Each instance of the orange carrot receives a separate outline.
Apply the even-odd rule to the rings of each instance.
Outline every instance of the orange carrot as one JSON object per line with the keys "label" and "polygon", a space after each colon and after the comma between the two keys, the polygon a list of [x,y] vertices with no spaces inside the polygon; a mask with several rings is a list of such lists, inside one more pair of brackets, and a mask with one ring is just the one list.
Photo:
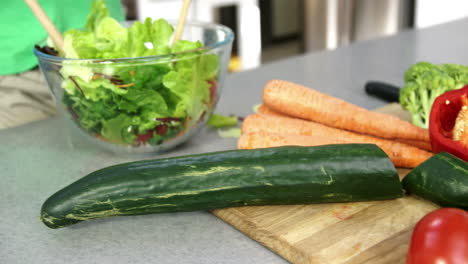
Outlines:
{"label": "orange carrot", "polygon": [[[324,144],[331,144],[332,140],[337,143],[339,142],[356,143],[368,143],[378,145],[392,160],[397,167],[402,167],[411,168],[415,167],[433,155],[431,153],[418,148],[394,141],[356,133],[325,126],[321,124],[309,121],[293,118],[261,114],[249,115],[243,122],[242,129],[242,134],[261,132],[272,134],[286,134],[313,137],[328,138]],[[298,138],[298,142],[287,141],[302,145],[309,141],[300,142],[305,138]]]}
{"label": "orange carrot", "polygon": [[279,116],[287,117],[287,115],[273,110],[265,105],[266,104],[261,104],[258,109],[257,113],[261,114],[265,114]]}
{"label": "orange carrot", "polygon": [[[409,145],[420,148],[421,149],[429,151],[432,151],[432,148],[430,142],[424,141],[415,140],[403,139],[396,139],[396,141]],[[263,114],[274,115],[276,116],[289,117],[286,115],[278,112],[271,109],[262,103],[259,108],[257,113]]]}
{"label": "orange carrot", "polygon": [[402,143],[416,147],[417,147],[424,150],[428,151],[432,151],[432,147],[430,143],[431,142],[417,140],[401,139],[396,139],[396,141]]}
{"label": "orange carrot", "polygon": [[242,134],[238,141],[238,149],[245,149],[264,148],[282,146],[290,145],[305,146],[315,146],[333,144],[342,144],[347,142],[326,137],[312,136],[304,136],[288,134],[284,134],[270,133],[262,131]]}
{"label": "orange carrot", "polygon": [[429,142],[429,136],[427,130],[413,125],[394,116],[370,111],[335,97],[330,96],[309,88],[290,82],[279,80],[271,80],[265,86],[263,92],[263,101],[265,105],[273,110],[287,115],[317,122],[328,126],[389,139],[402,139],[417,140]]}

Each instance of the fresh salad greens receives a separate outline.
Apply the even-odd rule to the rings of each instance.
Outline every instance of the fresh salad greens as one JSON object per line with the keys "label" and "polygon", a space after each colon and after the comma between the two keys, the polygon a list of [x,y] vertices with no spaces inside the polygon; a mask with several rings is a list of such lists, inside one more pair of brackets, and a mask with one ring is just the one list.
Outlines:
{"label": "fresh salad greens", "polygon": [[405,85],[400,92],[400,102],[401,106],[412,114],[412,123],[420,127],[428,128],[431,108],[435,98],[447,91],[457,89],[462,87],[468,83],[468,67],[463,65],[451,64],[442,64],[438,65],[425,62],[420,62],[411,66],[405,73]]}
{"label": "fresh salad greens", "polygon": [[234,126],[238,125],[239,117],[235,116],[226,116],[218,114],[212,114],[209,119],[207,123],[210,127],[217,128],[222,128]]}
{"label": "fresh salad greens", "polygon": [[[109,16],[109,12],[103,0],[95,0],[84,29],[72,29],[64,32],[64,57],[74,59],[102,59],[102,61],[65,60],[60,72],[64,80],[62,84],[64,91],[63,102],[80,127],[102,139],[115,143],[127,145],[159,144],[191,127],[210,114],[210,109],[216,99],[216,81],[219,70],[219,59],[217,55],[205,53],[202,49],[203,43],[181,40],[171,46],[170,41],[174,30],[172,25],[162,19],[152,21],[149,17],[143,23],[135,22],[128,29]],[[174,55],[160,57],[150,57],[136,60],[135,57],[157,56],[172,54]],[[113,60],[118,58],[128,58],[124,60]]]}

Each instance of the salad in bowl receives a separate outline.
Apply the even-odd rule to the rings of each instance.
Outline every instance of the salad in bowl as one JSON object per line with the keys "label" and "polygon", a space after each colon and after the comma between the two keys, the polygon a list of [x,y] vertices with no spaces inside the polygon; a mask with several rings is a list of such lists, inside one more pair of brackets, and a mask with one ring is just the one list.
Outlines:
{"label": "salad in bowl", "polygon": [[163,19],[153,20],[149,17],[143,22],[137,21],[126,27],[110,17],[104,1],[96,0],[93,5],[84,29],[71,29],[64,33],[63,53],[57,52],[53,44],[49,42],[45,45],[37,45],[35,51],[41,69],[53,93],[59,107],[77,128],[93,141],[112,150],[131,152],[152,152],[167,149],[183,142],[204,125],[216,106],[227,69],[234,34],[226,27],[220,25],[197,23],[186,23],[182,39],[172,43],[174,25]]}

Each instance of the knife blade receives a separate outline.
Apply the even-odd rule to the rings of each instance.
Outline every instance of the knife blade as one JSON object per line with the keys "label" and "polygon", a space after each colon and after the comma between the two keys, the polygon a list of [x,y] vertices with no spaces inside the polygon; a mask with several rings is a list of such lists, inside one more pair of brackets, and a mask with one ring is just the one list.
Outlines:
{"label": "knife blade", "polygon": [[365,90],[367,94],[371,95],[384,100],[388,102],[399,102],[399,100],[400,88],[394,85],[387,83],[376,81],[370,81],[365,84]]}

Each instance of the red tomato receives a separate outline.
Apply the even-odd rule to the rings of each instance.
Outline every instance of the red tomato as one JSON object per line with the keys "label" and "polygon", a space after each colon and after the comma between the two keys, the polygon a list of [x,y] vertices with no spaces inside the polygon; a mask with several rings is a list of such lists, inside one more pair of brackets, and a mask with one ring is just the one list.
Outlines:
{"label": "red tomato", "polygon": [[434,211],[423,217],[416,225],[413,232],[407,257],[407,264],[468,264],[468,212],[460,209],[450,208],[443,208]]}

